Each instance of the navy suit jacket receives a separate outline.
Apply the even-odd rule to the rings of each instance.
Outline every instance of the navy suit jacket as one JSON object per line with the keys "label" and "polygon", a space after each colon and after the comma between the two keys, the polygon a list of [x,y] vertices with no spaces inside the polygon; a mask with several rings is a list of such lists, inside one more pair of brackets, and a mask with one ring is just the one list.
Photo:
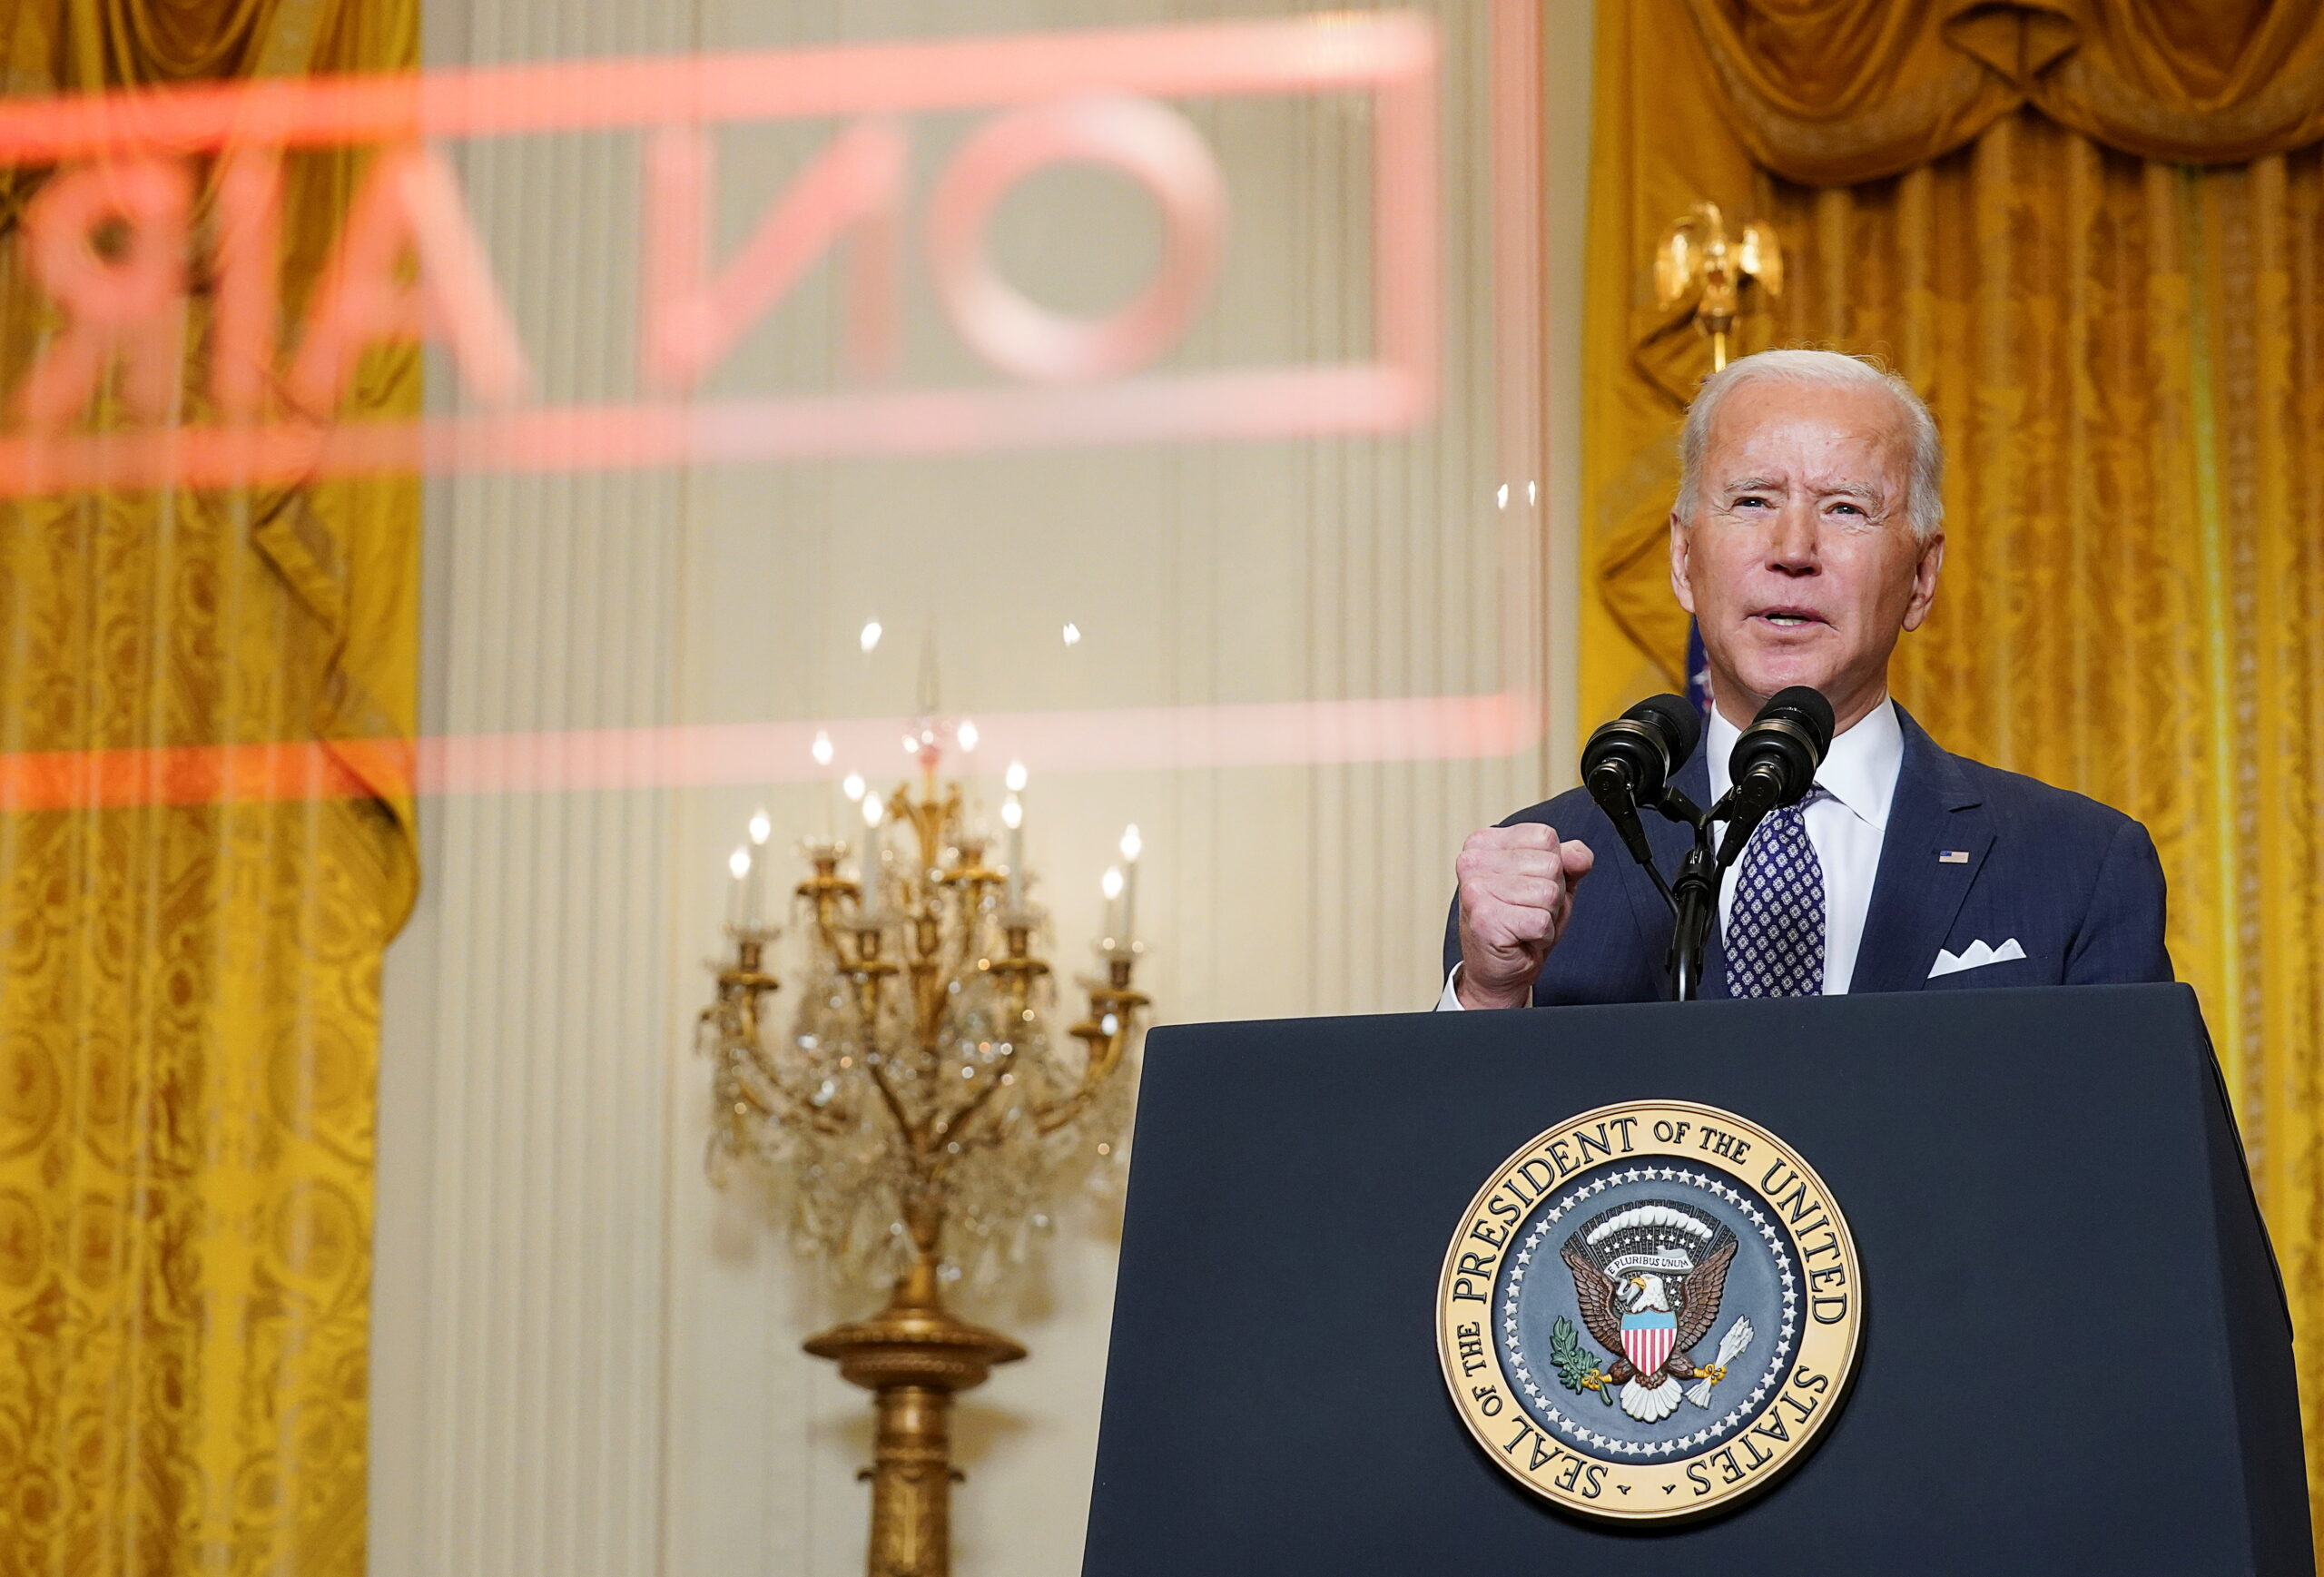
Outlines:
{"label": "navy suit jacket", "polygon": [[[1905,749],[1850,989],[1853,993],[1942,989],[2170,981],[2174,976],[2164,941],[2165,882],[2152,842],[2141,823],[2089,798],[1945,753],[1899,707]],[[1543,823],[1590,845],[1594,869],[1576,888],[1570,924],[1535,981],[1535,1006],[1649,1001],[1667,999],[1666,955],[1673,927],[1670,911],[1584,789],[1576,788],[1501,823]],[[1997,949],[2014,939],[2025,956],[1929,978],[1941,949],[1958,956],[1977,941]],[[1649,811],[1643,820],[1666,877],[1690,846],[1691,832]],[[1699,806],[1709,803],[1708,761],[1700,750],[1679,774],[1678,784]],[[1716,925],[1703,971],[1702,996],[1727,996],[1723,952]],[[1446,971],[1460,961],[1457,894],[1444,944]],[[1940,862],[1944,852],[1966,853],[1965,862]]]}

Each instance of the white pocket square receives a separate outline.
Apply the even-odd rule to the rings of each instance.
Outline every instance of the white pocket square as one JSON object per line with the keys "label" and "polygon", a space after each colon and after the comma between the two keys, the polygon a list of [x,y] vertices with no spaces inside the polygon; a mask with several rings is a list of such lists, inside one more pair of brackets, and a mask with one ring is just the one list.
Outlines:
{"label": "white pocket square", "polygon": [[1997,962],[2025,959],[2026,955],[2018,940],[2013,938],[1994,948],[1982,940],[1974,941],[1957,956],[1949,951],[1941,949],[1927,978],[1931,979]]}

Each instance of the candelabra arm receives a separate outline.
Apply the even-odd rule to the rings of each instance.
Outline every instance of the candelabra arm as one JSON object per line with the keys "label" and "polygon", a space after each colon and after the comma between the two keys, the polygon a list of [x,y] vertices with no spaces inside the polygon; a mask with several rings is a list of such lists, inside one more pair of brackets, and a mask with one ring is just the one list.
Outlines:
{"label": "candelabra arm", "polygon": [[[985,1069],[976,1082],[973,1094],[951,1114],[934,1124],[932,1139],[960,1144],[963,1154],[979,1140],[974,1129],[975,1119],[984,1110],[1001,1085],[1000,1075],[1013,1057],[1013,1050],[1003,1055],[1001,1060]],[[932,1161],[931,1175],[940,1178],[949,1171],[950,1153],[939,1153]]]}
{"label": "candelabra arm", "polygon": [[1094,1025],[1076,1025],[1071,1031],[1088,1045],[1088,1059],[1084,1075],[1075,1091],[1059,1100],[1034,1109],[1032,1115],[1038,1132],[1048,1136],[1075,1120],[1088,1109],[1121,1058],[1129,1039],[1127,1025],[1109,1035]]}
{"label": "candelabra arm", "polygon": [[747,1059],[751,1072],[785,1110],[779,1114],[750,1082],[737,1076],[729,1078],[729,1092],[765,1115],[802,1123],[824,1135],[840,1134],[853,1126],[853,1107],[843,1103],[820,1105],[793,1086],[778,1069],[771,1066],[762,1048],[754,1042],[732,1041],[722,1044],[720,1050],[729,1058]]}
{"label": "candelabra arm", "polygon": [[931,951],[917,953],[910,967],[914,1044],[932,1061],[944,1010],[947,981]]}
{"label": "candelabra arm", "polygon": [[734,1104],[739,1102],[765,1119],[801,1123],[826,1135],[840,1133],[852,1125],[852,1108],[818,1104],[793,1087],[780,1069],[772,1065],[756,1038],[754,1020],[730,1021],[715,1007],[701,1015],[713,1030],[712,1053],[720,1064],[713,1096],[731,1120]]}
{"label": "candelabra arm", "polygon": [[[743,1119],[752,1112],[764,1119],[778,1119],[778,1113],[731,1065],[731,1047],[722,1042],[715,1050],[721,1063],[714,1077],[713,1094],[727,1148],[739,1150],[746,1147]],[[713,1148],[717,1148],[720,1141],[714,1135]]]}
{"label": "candelabra arm", "polygon": [[913,1121],[886,1069],[879,1047],[877,1031],[880,980],[896,972],[896,966],[874,957],[861,957],[842,971],[856,986],[860,1009],[866,1030],[862,1054],[864,1066],[908,1152],[918,1154],[925,1146],[925,1135],[921,1126]]}
{"label": "candelabra arm", "polygon": [[1000,922],[1005,940],[1005,953],[989,963],[990,971],[1002,977],[1012,1035],[1027,1021],[1034,981],[1050,971],[1048,963],[1029,955],[1031,930],[1031,916],[1019,912],[1003,915]]}
{"label": "candelabra arm", "polygon": [[714,1000],[702,1011],[701,1020],[717,1026],[730,1019],[735,1023],[735,1033],[755,1035],[759,999],[780,990],[780,981],[763,968],[763,948],[776,934],[773,929],[752,926],[732,931],[738,941],[735,963],[716,972]]}
{"label": "candelabra arm", "polygon": [[868,1071],[908,1151],[916,1155],[923,1149],[924,1144],[919,1126],[911,1119],[898,1093],[881,1063],[868,1063]]}
{"label": "candelabra arm", "polygon": [[960,902],[961,914],[955,967],[968,967],[978,955],[979,926],[976,922],[981,909],[984,889],[995,882],[996,877],[980,868],[960,880],[960,886],[962,895]]}
{"label": "candelabra arm", "polygon": [[1085,1065],[1075,1090],[1058,1100],[1034,1109],[1031,1114],[1038,1131],[1047,1136],[1078,1119],[1089,1106],[1125,1055],[1133,1032],[1132,1020],[1136,1012],[1151,1000],[1129,988],[1130,961],[1118,956],[1110,961],[1110,982],[1090,990],[1090,1017],[1070,1027],[1069,1032],[1085,1043]]}
{"label": "candelabra arm", "polygon": [[714,1088],[732,1145],[740,1146],[740,1119],[749,1110],[771,1119],[787,1115],[814,1124],[824,1116],[786,1086],[777,1071],[767,1066],[759,1041],[759,1005],[762,999],[780,990],[779,981],[763,967],[763,949],[775,934],[772,928],[749,925],[735,930],[736,955],[734,964],[717,971],[715,996],[699,1017],[708,1031],[718,1067]]}
{"label": "candelabra arm", "polygon": [[842,927],[840,916],[840,903],[842,899],[860,901],[862,889],[857,884],[833,875],[813,879],[800,885],[799,893],[812,899],[818,938],[827,954],[837,958],[841,951],[839,938]]}

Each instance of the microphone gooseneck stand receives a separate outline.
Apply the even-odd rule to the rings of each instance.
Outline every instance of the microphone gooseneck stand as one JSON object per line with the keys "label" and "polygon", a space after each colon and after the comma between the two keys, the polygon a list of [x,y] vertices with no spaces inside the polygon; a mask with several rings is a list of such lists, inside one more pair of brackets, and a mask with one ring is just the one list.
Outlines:
{"label": "microphone gooseneck stand", "polygon": [[1716,912],[1719,883],[1725,866],[1715,851],[1712,833],[1713,816],[1700,810],[1679,789],[1667,786],[1655,806],[1667,818],[1694,830],[1694,843],[1682,861],[1676,876],[1668,885],[1649,867],[1674,914],[1674,931],[1666,963],[1674,1001],[1694,1000],[1699,996],[1704,957]]}

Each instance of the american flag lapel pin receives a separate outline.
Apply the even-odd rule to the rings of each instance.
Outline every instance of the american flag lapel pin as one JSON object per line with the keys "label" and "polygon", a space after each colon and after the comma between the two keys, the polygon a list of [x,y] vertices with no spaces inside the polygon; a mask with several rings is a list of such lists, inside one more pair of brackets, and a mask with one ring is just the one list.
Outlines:
{"label": "american flag lapel pin", "polygon": [[1940,851],[1937,855],[1938,862],[1951,864],[1966,864],[1969,860],[1969,851]]}

